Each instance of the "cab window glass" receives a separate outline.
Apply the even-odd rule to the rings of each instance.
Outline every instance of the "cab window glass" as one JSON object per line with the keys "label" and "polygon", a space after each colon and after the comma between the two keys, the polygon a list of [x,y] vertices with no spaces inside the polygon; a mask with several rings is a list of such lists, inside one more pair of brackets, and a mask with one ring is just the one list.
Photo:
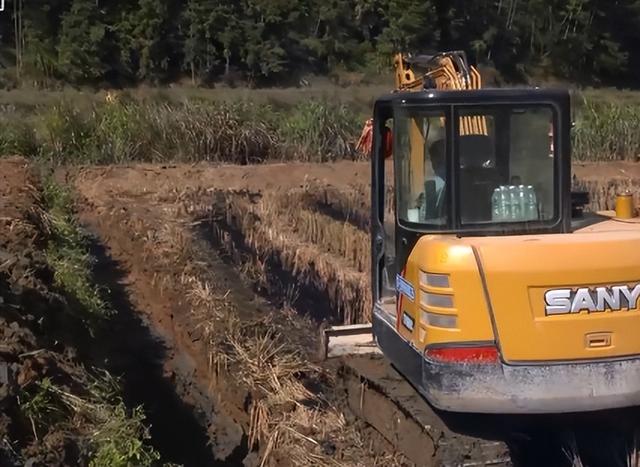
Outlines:
{"label": "cab window glass", "polygon": [[440,111],[413,111],[409,109],[399,109],[394,118],[394,144],[396,187],[398,203],[397,217],[400,222],[427,224],[435,228],[445,228],[448,214],[446,191],[447,177],[446,167],[448,144],[446,137],[444,113]]}
{"label": "cab window glass", "polygon": [[[461,110],[458,114],[459,127],[458,156],[460,211],[461,224],[512,223],[549,221],[555,217],[553,144],[549,138],[553,127],[553,115],[550,108],[539,106],[521,107],[498,106],[479,110]],[[483,122],[471,128],[463,122],[470,120]]]}

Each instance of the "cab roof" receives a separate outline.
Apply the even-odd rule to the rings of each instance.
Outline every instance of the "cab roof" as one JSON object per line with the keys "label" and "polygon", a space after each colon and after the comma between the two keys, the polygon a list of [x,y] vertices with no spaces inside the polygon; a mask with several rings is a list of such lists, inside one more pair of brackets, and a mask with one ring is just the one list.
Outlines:
{"label": "cab roof", "polygon": [[408,91],[392,92],[377,99],[376,104],[411,105],[426,105],[430,103],[447,104],[472,104],[495,103],[559,103],[568,104],[570,99],[570,93],[568,89],[562,88],[539,88],[485,88],[477,90],[448,90],[426,89],[419,91]]}

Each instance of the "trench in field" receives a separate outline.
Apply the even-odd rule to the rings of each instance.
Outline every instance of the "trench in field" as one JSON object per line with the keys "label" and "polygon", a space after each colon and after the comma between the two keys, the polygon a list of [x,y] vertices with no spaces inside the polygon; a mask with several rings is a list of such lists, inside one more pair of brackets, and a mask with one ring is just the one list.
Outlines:
{"label": "trench in field", "polygon": [[114,374],[122,377],[124,401],[130,407],[143,406],[150,428],[151,444],[161,453],[163,462],[171,462],[185,466],[217,466],[240,465],[249,450],[244,437],[230,449],[231,453],[223,460],[217,459],[210,445],[209,426],[219,422],[210,409],[212,402],[204,389],[192,377],[197,364],[189,353],[176,344],[175,337],[149,321],[144,312],[131,303],[126,281],[126,273],[117,261],[110,257],[104,246],[96,241],[92,245],[92,253],[98,263],[95,272],[96,284],[109,289],[109,301],[118,312],[110,323],[108,331],[97,336],[91,351],[91,358]]}
{"label": "trench in field", "polygon": [[[118,201],[106,211],[86,210],[83,215],[90,229],[98,234],[106,249],[96,247],[99,283],[112,289],[111,300],[120,310],[119,324],[110,336],[105,336],[103,354],[111,360],[111,366],[116,373],[123,374],[128,398],[131,404],[144,404],[152,426],[153,442],[169,460],[187,465],[242,465],[244,458],[262,455],[268,443],[249,447],[251,432],[252,386],[238,388],[224,379],[234,375],[211,375],[211,366],[198,342],[208,339],[199,335],[189,316],[191,312],[189,300],[184,300],[187,290],[183,281],[186,272],[230,299],[234,303],[233,312],[250,323],[258,317],[282,313],[263,299],[258,298],[239,271],[238,264],[222,261],[218,248],[211,248],[211,231],[200,230],[203,236],[183,236],[189,252],[186,256],[173,254],[183,247],[172,248],[168,254],[158,243],[158,235],[167,224],[158,213],[141,204],[135,209],[132,200]],[[333,387],[319,376],[301,374],[300,381],[312,392],[320,395],[299,402],[323,415],[341,412],[342,405],[333,399]],[[317,341],[315,334],[285,327],[286,339],[295,339],[295,345],[303,351],[311,349]],[[295,302],[286,286],[287,277],[279,276],[280,289],[271,289],[271,298],[279,297],[278,308],[285,301]],[[393,451],[377,433],[371,432],[365,438],[384,456],[395,455]],[[226,430],[236,432],[238,436],[230,436],[222,454],[218,451],[220,434]],[[322,450],[335,450],[333,439],[322,441]],[[338,435],[338,450],[343,456],[345,441]],[[326,303],[321,294],[312,297],[314,304]],[[354,423],[347,430],[371,430]],[[364,448],[357,442],[347,444],[356,450]],[[169,274],[169,279],[163,292],[162,278]],[[185,219],[183,226],[197,225]],[[324,409],[327,400],[331,401],[325,414]],[[285,316],[279,326],[289,322]],[[200,229],[211,225],[203,222]],[[216,446],[206,446],[209,440]],[[159,280],[153,284],[157,272]]]}

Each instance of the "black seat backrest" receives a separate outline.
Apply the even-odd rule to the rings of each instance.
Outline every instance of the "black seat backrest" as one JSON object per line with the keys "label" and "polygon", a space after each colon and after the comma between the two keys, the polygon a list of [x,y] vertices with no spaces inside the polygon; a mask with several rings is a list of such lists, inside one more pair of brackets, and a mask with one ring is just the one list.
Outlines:
{"label": "black seat backrest", "polygon": [[462,135],[459,140],[459,146],[460,166],[463,168],[474,168],[483,167],[487,168],[495,166],[495,149],[493,139],[485,135]]}
{"label": "black seat backrest", "polygon": [[490,221],[492,216],[491,207],[491,199],[494,189],[501,184],[500,176],[496,168],[494,143],[491,137],[483,135],[465,135],[460,137],[459,144],[460,174],[461,217],[464,223]]}

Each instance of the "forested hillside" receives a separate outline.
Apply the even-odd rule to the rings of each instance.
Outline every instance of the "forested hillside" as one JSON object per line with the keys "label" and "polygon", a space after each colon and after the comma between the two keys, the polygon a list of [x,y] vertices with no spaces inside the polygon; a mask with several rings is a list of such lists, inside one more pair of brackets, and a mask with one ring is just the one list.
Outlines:
{"label": "forested hillside", "polygon": [[202,85],[226,79],[254,85],[297,84],[304,75],[354,71],[374,73],[388,69],[389,54],[395,50],[431,52],[448,49],[464,49],[473,63],[494,67],[508,81],[522,81],[531,78],[559,78],[581,83],[634,86],[640,75],[640,0],[213,0],[6,0],[5,11],[0,14],[2,85],[9,88],[24,83],[48,86],[63,82],[77,84],[123,86],[144,82],[152,84],[186,79]]}

